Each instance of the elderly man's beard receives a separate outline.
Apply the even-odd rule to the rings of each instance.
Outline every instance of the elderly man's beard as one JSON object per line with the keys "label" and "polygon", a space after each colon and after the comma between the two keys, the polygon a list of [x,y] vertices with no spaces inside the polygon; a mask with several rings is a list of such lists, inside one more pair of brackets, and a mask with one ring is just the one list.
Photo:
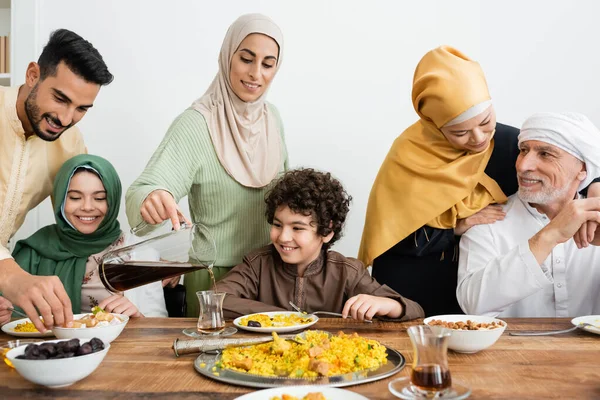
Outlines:
{"label": "elderly man's beard", "polygon": [[32,89],[25,101],[25,108],[26,114],[34,132],[38,137],[45,141],[55,141],[69,128],[74,124],[71,124],[62,128],[65,128],[56,134],[42,131],[40,127],[42,120],[47,118],[52,120],[52,123],[58,126],[63,126],[61,121],[47,113],[40,115],[40,110],[37,104],[37,97],[38,85],[36,84]]}
{"label": "elderly man's beard", "polygon": [[530,189],[519,186],[518,193],[519,198],[524,201],[530,203],[544,205],[548,205],[560,200],[565,197],[570,188],[567,184],[562,188],[554,188],[545,177],[537,177],[532,174],[524,173],[519,175],[520,179],[536,180],[541,182],[541,188],[534,191]]}

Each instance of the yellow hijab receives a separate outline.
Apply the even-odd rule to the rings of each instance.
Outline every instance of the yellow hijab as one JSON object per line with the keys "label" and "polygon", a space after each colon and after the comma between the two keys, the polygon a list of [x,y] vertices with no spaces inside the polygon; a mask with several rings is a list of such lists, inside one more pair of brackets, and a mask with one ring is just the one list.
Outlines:
{"label": "yellow hijab", "polygon": [[483,172],[492,153],[494,145],[493,139],[486,151],[475,153],[453,148],[443,135],[440,128],[470,108],[490,99],[483,71],[479,65],[455,49],[447,46],[442,46],[427,53],[418,64],[414,75],[412,95],[413,106],[421,119],[405,130],[394,142],[380,169],[371,191],[367,208],[366,219],[358,257],[366,266],[372,265],[373,260],[424,225],[444,229],[455,228],[457,219],[462,219],[474,214],[490,204],[506,201],[506,197],[496,182]]}

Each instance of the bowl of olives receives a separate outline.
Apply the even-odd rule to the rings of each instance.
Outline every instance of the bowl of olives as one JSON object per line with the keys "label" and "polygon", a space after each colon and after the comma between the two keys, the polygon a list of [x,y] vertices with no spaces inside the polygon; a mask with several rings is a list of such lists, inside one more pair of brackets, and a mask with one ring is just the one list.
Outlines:
{"label": "bowl of olives", "polygon": [[31,382],[48,387],[61,387],[68,386],[90,375],[102,361],[108,352],[110,345],[97,338],[87,339],[74,338],[66,340],[54,340],[28,344],[10,350],[6,356],[20,375]]}

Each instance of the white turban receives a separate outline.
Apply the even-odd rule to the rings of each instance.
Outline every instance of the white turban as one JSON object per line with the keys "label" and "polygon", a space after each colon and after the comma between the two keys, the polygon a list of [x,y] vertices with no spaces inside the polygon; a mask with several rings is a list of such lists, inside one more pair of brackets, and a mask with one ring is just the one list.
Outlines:
{"label": "white turban", "polygon": [[552,113],[546,112],[534,114],[524,122],[518,137],[519,146],[524,141],[536,140],[547,143],[557,147],[567,152],[583,162],[586,166],[587,176],[580,184],[579,191],[585,188],[596,178],[600,177],[600,131],[588,118],[581,114],[572,112],[564,113]]}

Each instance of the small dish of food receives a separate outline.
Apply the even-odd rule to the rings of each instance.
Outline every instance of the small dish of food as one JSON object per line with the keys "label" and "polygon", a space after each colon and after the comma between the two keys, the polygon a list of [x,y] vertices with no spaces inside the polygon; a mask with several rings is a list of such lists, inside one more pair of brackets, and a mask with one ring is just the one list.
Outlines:
{"label": "small dish of food", "polygon": [[[599,334],[600,336],[600,315],[590,315],[586,316],[582,316],[572,319],[571,322],[574,325],[582,329],[592,333]],[[584,322],[590,325],[583,325]]]}
{"label": "small dish of food", "polygon": [[297,386],[286,386],[256,391],[240,396],[235,400],[368,400],[368,398],[352,391],[336,388],[313,385],[301,385]]}
{"label": "small dish of food", "polygon": [[34,338],[49,337],[54,336],[53,330],[48,330],[43,333],[39,332],[29,318],[25,318],[17,320],[7,323],[0,328],[3,332],[13,336],[20,337],[27,337]]}
{"label": "small dish of food", "polygon": [[95,307],[90,314],[76,314],[71,327],[62,327],[54,326],[53,331],[55,336],[60,339],[81,338],[88,338],[98,337],[105,343],[110,343],[118,337],[125,327],[129,320],[129,317],[121,314],[107,313],[103,310]]}
{"label": "small dish of food", "polygon": [[55,340],[23,345],[9,351],[6,356],[20,375],[31,382],[48,387],[62,387],[70,385],[90,375],[102,361],[108,352],[110,345],[97,338],[87,339],[76,339],[66,340]]}
{"label": "small dish of food", "polygon": [[425,319],[424,324],[434,327],[446,328],[452,331],[448,344],[448,348],[454,351],[462,353],[475,353],[491,346],[500,338],[507,326],[506,322],[493,317],[472,315],[442,315],[438,316],[433,316]]}
{"label": "small dish of food", "polygon": [[314,315],[306,315],[296,312],[267,312],[263,313],[252,314],[236,318],[232,323],[238,328],[254,332],[269,333],[273,332],[282,333],[295,331],[307,328],[317,323],[319,318]]}

